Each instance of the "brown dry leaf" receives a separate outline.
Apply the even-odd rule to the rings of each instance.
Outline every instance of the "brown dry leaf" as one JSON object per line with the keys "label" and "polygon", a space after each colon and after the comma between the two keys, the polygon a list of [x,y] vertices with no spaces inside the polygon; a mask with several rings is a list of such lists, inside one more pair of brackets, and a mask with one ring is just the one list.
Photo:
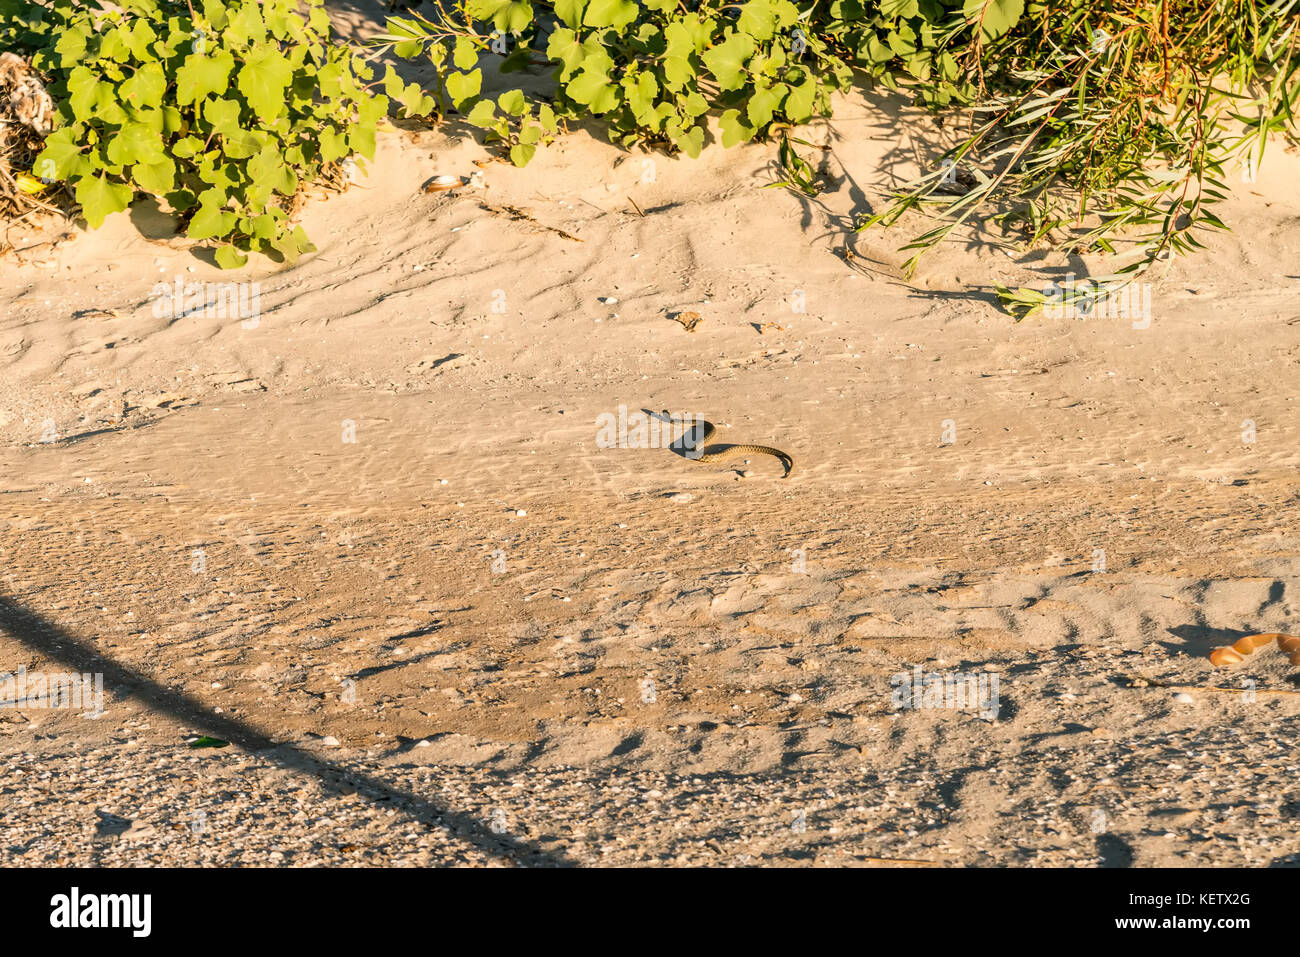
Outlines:
{"label": "brown dry leaf", "polygon": [[668,317],[675,321],[679,322],[687,332],[694,333],[696,328],[703,318],[698,312],[690,311],[684,311]]}

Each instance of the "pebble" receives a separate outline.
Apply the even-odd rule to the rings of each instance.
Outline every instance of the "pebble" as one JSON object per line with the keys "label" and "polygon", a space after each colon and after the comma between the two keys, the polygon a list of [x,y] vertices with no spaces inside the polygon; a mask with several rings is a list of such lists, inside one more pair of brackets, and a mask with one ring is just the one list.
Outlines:
{"label": "pebble", "polygon": [[522,509],[515,509],[515,515],[521,517],[526,516],[527,514],[526,510]]}
{"label": "pebble", "polygon": [[130,826],[120,836],[121,840],[128,842],[133,842],[146,839],[155,836],[156,828],[152,825],[138,820],[132,822]]}
{"label": "pebble", "polygon": [[1195,699],[1191,695],[1184,692],[1179,692],[1173,696],[1173,701],[1183,704],[1191,704],[1195,703]]}

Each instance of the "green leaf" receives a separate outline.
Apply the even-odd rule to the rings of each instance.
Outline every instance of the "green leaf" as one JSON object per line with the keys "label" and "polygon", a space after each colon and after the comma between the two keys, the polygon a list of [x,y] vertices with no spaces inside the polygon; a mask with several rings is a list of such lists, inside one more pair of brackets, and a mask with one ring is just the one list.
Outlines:
{"label": "green leaf", "polygon": [[672,136],[673,143],[691,158],[697,158],[702,150],[705,134],[703,128],[698,126],[686,131]]}
{"label": "green leaf", "polygon": [[122,100],[137,108],[146,107],[158,107],[162,105],[163,96],[167,86],[167,80],[159,63],[149,62],[144,64],[130,77],[123,82],[118,89],[118,93]]}
{"label": "green leaf", "polygon": [[268,187],[286,196],[291,196],[297,191],[298,181],[296,174],[286,165],[278,147],[269,143],[254,157],[248,162],[248,171],[256,184]]}
{"label": "green leaf", "polygon": [[234,57],[226,50],[218,50],[210,55],[191,53],[177,72],[177,103],[182,106],[197,102],[210,94],[223,94],[228,87],[230,75],[234,67]]}
{"label": "green leaf", "polygon": [[[242,253],[232,245],[223,245],[216,250],[215,259],[219,267],[223,269],[233,269],[240,268],[246,265],[248,261],[248,256]],[[195,742],[190,744],[191,748],[201,747],[225,747],[225,742],[214,744],[201,744]],[[200,739],[201,740],[216,741],[219,739]]]}
{"label": "green leaf", "polygon": [[460,70],[467,71],[474,69],[478,65],[479,51],[473,42],[465,37],[458,37],[455,42],[453,58],[454,65]]}
{"label": "green leaf", "polygon": [[590,0],[586,7],[582,22],[587,27],[613,27],[620,30],[637,18],[637,4],[628,0]]}
{"label": "green leaf", "polygon": [[744,82],[744,65],[756,50],[753,38],[746,34],[732,32],[725,42],[706,51],[702,55],[703,60],[724,91],[740,88]]}
{"label": "green leaf", "polygon": [[581,25],[584,11],[588,0],[556,0],[553,6],[556,16],[569,27],[576,27]]}
{"label": "green leaf", "polygon": [[786,95],[788,88],[783,84],[779,84],[773,87],[757,89],[749,100],[746,108],[746,112],[750,125],[756,128],[764,128],[771,122],[773,114],[779,108]]}
{"label": "green leaf", "polygon": [[507,33],[519,33],[528,28],[533,18],[533,12],[530,4],[519,0],[470,0],[469,9],[475,19],[492,21],[497,30]]}
{"label": "green leaf", "polygon": [[469,73],[450,73],[445,80],[447,91],[457,109],[460,110],[468,100],[478,95],[481,89],[482,81],[481,71],[476,71]]}
{"label": "green leaf", "polygon": [[770,41],[774,35],[776,19],[772,6],[771,0],[749,0],[741,6],[741,12],[736,22],[737,30],[750,35],[760,41]]}
{"label": "green leaf", "polygon": [[467,122],[479,128],[490,129],[495,125],[496,105],[490,100],[485,99],[478,102],[467,116]]}
{"label": "green leaf", "polygon": [[237,85],[259,117],[265,121],[273,120],[285,110],[285,92],[293,78],[294,69],[284,55],[271,46],[253,54],[248,57],[239,73]]}
{"label": "green leaf", "polygon": [[616,108],[618,100],[618,87],[610,82],[609,76],[605,73],[584,71],[571,80],[565,91],[568,96],[578,103],[587,105],[593,114],[601,114]]}
{"label": "green leaf", "polygon": [[119,183],[110,183],[105,176],[87,176],[78,181],[75,192],[77,202],[81,205],[83,214],[91,228],[99,228],[109,214],[125,210],[129,205],[133,196],[131,188]]}
{"label": "green leaf", "polygon": [[722,145],[727,148],[745,142],[751,138],[756,131],[743,120],[738,110],[733,109],[724,112],[721,117],[720,122],[722,133]]}
{"label": "green leaf", "polygon": [[58,180],[68,180],[90,175],[92,169],[90,160],[82,152],[84,147],[80,140],[81,130],[79,126],[68,126],[57,130],[45,139],[43,150],[34,160],[32,169],[37,176],[51,181]]}
{"label": "green leaf", "polygon": [[801,84],[791,87],[784,104],[784,109],[787,116],[793,123],[803,123],[812,118],[814,111],[814,105],[818,87],[815,79],[810,77]]}
{"label": "green leaf", "polygon": [[562,76],[566,77],[578,68],[584,57],[584,50],[574,31],[564,28],[560,28],[553,32],[548,42],[547,55],[550,59],[560,61],[563,65]]}
{"label": "green leaf", "polygon": [[130,51],[137,61],[149,61],[151,57],[149,46],[156,41],[157,35],[147,20],[141,17],[136,18],[132,26],[129,42]]}
{"label": "green leaf", "polygon": [[142,162],[153,162],[163,155],[163,145],[160,135],[144,123],[133,121],[123,126],[107,143],[105,154],[110,162],[116,165],[126,165]]}
{"label": "green leaf", "polygon": [[88,40],[91,34],[89,29],[84,24],[77,27],[66,30],[61,34],[53,49],[61,56],[60,63],[65,68],[73,66],[81,62],[85,58]]}
{"label": "green leaf", "polygon": [[499,96],[497,102],[501,109],[512,116],[522,116],[527,109],[527,103],[521,90],[511,90]]}
{"label": "green leaf", "polygon": [[237,99],[223,99],[204,101],[202,113],[204,117],[212,127],[213,131],[219,134],[232,135],[241,129],[240,124],[241,105]]}
{"label": "green leaf", "polygon": [[139,163],[132,167],[131,178],[140,189],[159,196],[164,195],[172,190],[175,183],[175,164],[172,159],[166,156],[161,157],[149,163]]}
{"label": "green leaf", "polygon": [[917,16],[919,12],[918,0],[880,0],[880,11],[883,16],[890,18],[909,18]]}
{"label": "green leaf", "polygon": [[221,209],[226,199],[225,194],[220,189],[209,189],[199,196],[199,209],[191,219],[187,228],[187,235],[194,239],[221,237],[228,235],[236,220],[235,213]]}
{"label": "green leaf", "polygon": [[320,130],[318,134],[322,161],[328,163],[336,161],[347,155],[348,151],[347,139],[346,135],[328,127]]}
{"label": "green leaf", "polygon": [[1024,0],[964,0],[963,15],[968,21],[980,24],[981,37],[985,42],[1004,34],[1014,26],[1024,11]]}

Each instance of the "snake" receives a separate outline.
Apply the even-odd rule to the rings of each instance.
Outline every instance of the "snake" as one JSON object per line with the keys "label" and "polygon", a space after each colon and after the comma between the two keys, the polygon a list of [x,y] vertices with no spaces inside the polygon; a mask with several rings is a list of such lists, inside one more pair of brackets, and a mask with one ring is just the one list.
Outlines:
{"label": "snake", "polygon": [[[779,459],[785,468],[782,478],[788,478],[793,470],[793,458],[785,452],[772,447],[751,444],[731,445],[721,448],[717,451],[708,451],[705,447],[716,432],[716,428],[712,423],[702,419],[694,418],[694,429],[684,433],[678,441],[685,455],[695,461],[706,463],[727,461],[734,458],[752,454],[766,454]],[[675,424],[683,421],[681,416],[673,415],[664,410],[662,414]],[[687,437],[694,433],[694,440]]]}
{"label": "snake", "polygon": [[1294,665],[1300,665],[1300,637],[1279,633],[1263,633],[1245,636],[1230,646],[1219,647],[1212,650],[1209,655],[1210,662],[1216,666],[1239,663],[1256,650],[1265,646],[1275,639],[1283,654],[1288,654],[1290,662]]}

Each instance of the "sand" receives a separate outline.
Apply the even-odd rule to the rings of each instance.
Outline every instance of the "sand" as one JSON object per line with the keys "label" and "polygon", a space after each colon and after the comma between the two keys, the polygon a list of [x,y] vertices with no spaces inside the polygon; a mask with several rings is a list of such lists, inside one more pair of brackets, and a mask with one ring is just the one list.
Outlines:
{"label": "sand", "polygon": [[[1049,316],[1015,323],[995,306],[991,287],[1110,271],[1101,264],[1019,252],[984,228],[933,255],[910,284],[896,274],[904,232],[853,234],[853,217],[879,204],[934,143],[927,122],[870,92],[840,99],[835,118],[806,130],[829,187],[814,199],[776,188],[773,147],[708,148],[698,161],[618,149],[580,129],[542,151],[527,169],[486,165],[485,188],[423,193],[432,175],[471,176],[490,155],[456,123],[391,130],[355,189],[309,202],[302,219],[320,252],[287,269],[264,261],[224,274],[172,236],[165,216],[141,203],[94,232],[38,233],[0,266],[0,672],[104,674],[104,714],[1,707],[3,864],[529,864],[1274,865],[1300,861],[1295,804],[1297,671],[1273,648],[1232,669],[1212,669],[1207,651],[1253,631],[1296,631],[1298,423],[1300,158],[1272,147],[1256,183],[1239,183],[1223,215],[1235,230],[1152,277],[1151,319]],[[602,447],[598,423],[625,410],[694,412],[719,425],[718,442],[774,444],[796,458],[791,478],[768,456],[722,465],[690,462],[668,448]],[[897,683],[916,669],[942,677],[997,676],[998,697],[987,707],[899,707]],[[259,315],[172,314],[159,292],[180,283],[257,282]],[[189,749],[202,733],[234,742],[228,748]],[[339,10],[340,24],[360,24],[364,8]],[[699,313],[694,333],[671,317]]]}

